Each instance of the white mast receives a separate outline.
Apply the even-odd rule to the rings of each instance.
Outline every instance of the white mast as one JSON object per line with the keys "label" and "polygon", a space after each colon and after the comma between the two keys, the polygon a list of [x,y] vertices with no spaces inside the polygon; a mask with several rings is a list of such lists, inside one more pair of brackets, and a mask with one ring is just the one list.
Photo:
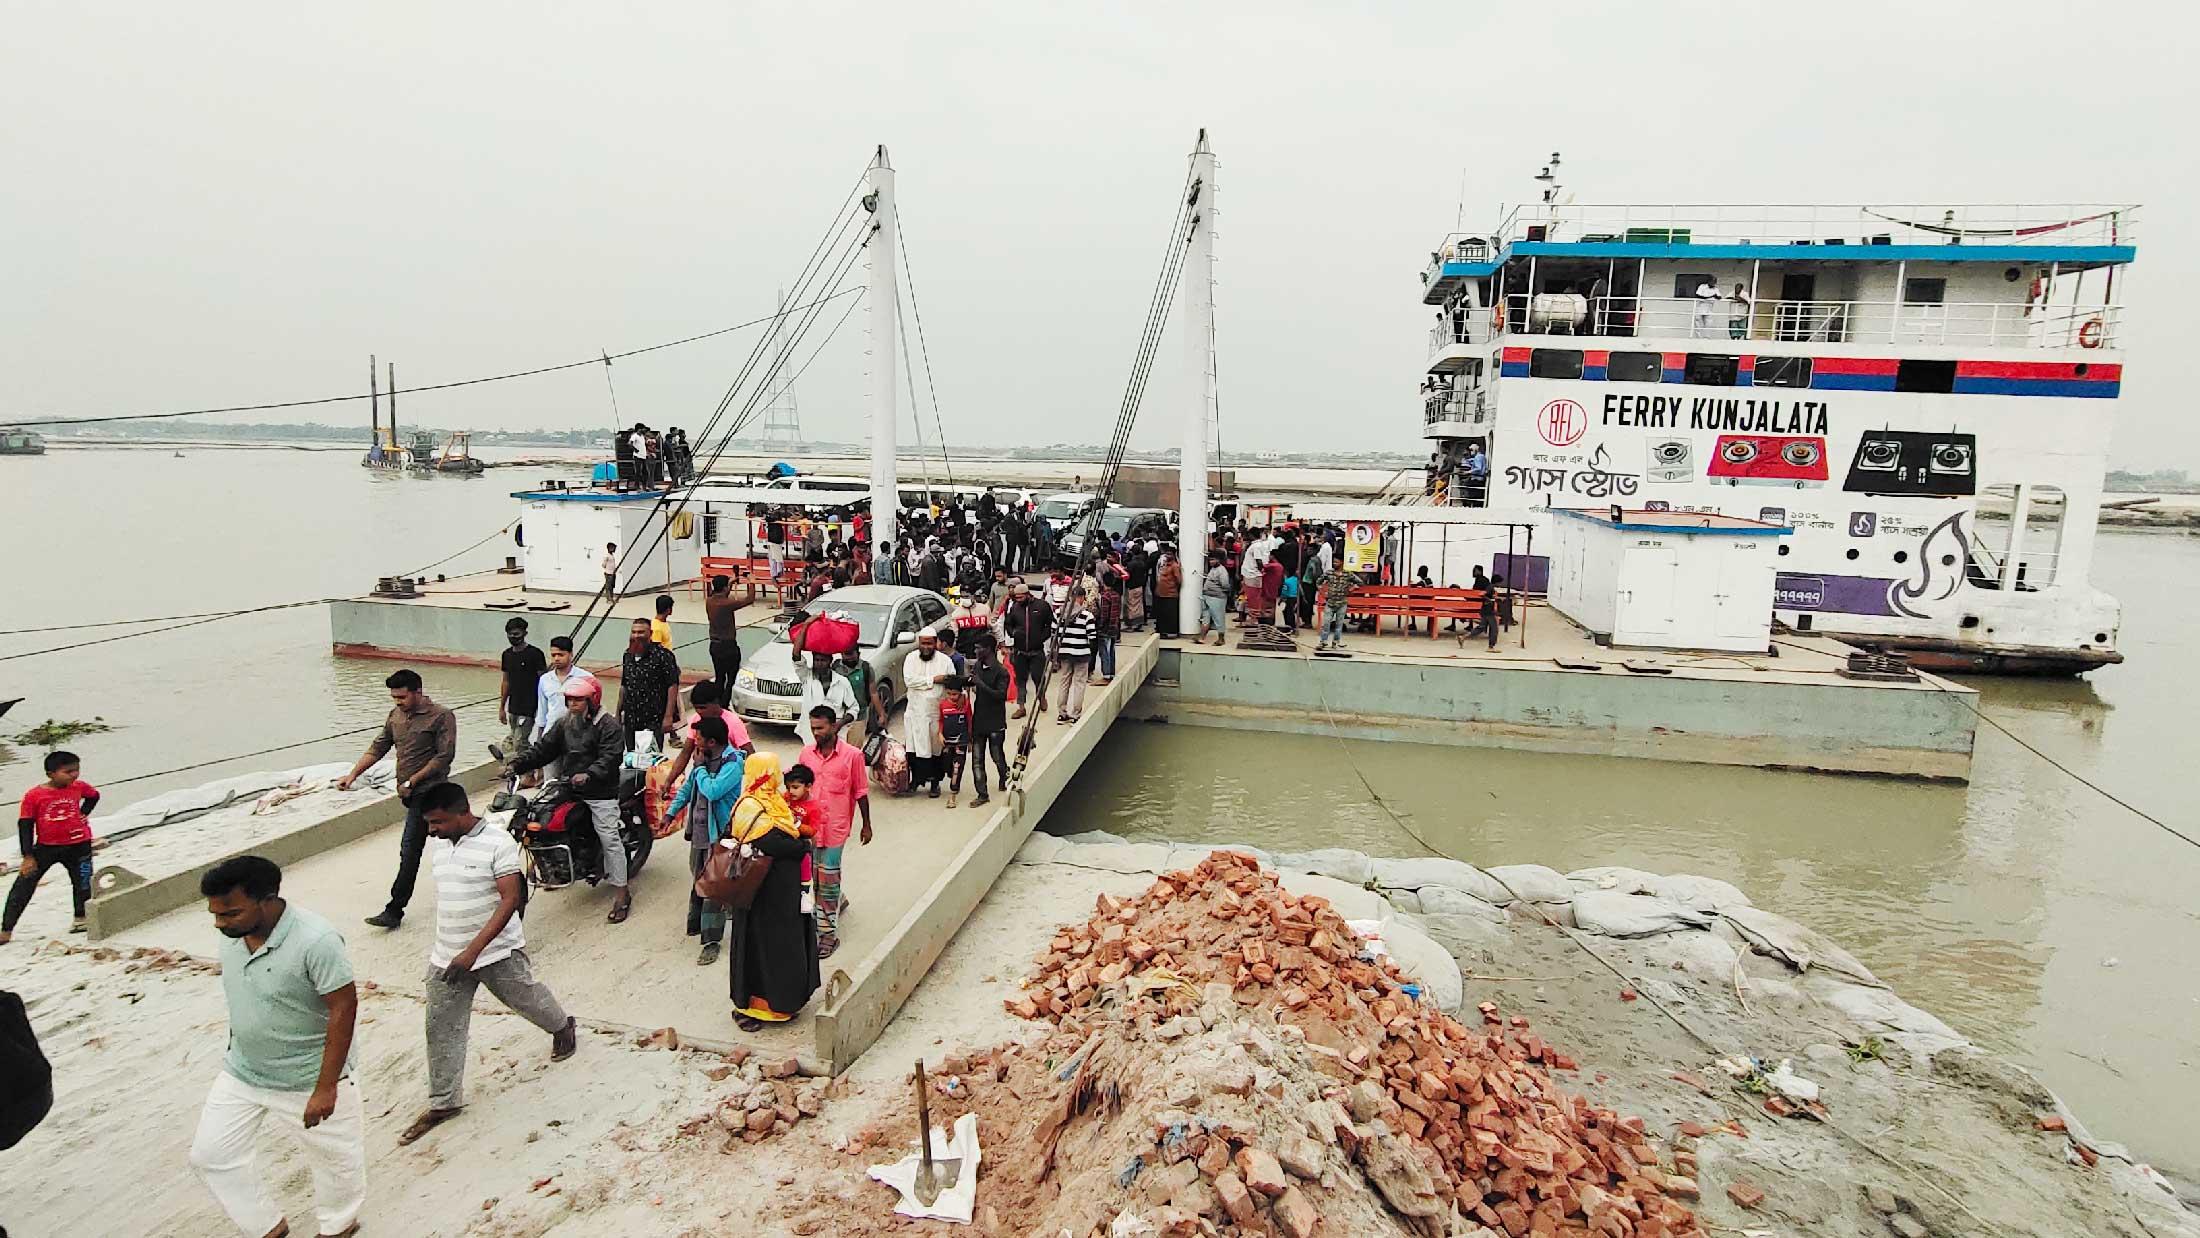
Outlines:
{"label": "white mast", "polygon": [[1191,156],[1190,229],[1182,280],[1186,292],[1183,319],[1186,363],[1195,402],[1185,423],[1180,462],[1179,553],[1187,576],[1179,600],[1181,632],[1195,639],[1199,631],[1201,596],[1209,527],[1208,446],[1213,437],[1216,402],[1216,373],[1214,352],[1212,263],[1214,229],[1217,217],[1216,162],[1203,128]]}
{"label": "white mast", "polygon": [[869,172],[872,231],[868,247],[870,266],[868,293],[870,314],[872,407],[870,483],[872,543],[875,548],[898,538],[896,313],[897,309],[896,220],[894,201],[894,173],[882,143]]}

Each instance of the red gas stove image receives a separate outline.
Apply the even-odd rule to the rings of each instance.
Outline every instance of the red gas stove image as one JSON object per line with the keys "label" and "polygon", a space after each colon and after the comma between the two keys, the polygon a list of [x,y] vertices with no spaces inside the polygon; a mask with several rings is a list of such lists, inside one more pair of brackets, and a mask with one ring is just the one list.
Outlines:
{"label": "red gas stove image", "polygon": [[1801,436],[1722,434],[1717,438],[1707,469],[1707,479],[1731,485],[1764,485],[1803,488],[1823,485],[1830,479],[1825,440],[1822,436]]}

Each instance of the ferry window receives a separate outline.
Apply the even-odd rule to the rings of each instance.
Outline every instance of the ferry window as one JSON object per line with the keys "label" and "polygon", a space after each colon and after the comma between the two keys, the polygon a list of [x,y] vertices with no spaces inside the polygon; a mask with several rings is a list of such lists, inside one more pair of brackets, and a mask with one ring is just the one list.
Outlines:
{"label": "ferry window", "polygon": [[1905,280],[1903,299],[1906,304],[1941,304],[1945,302],[1946,279],[1937,277],[1912,277]]}
{"label": "ferry window", "polygon": [[1540,378],[1569,379],[1580,379],[1583,369],[1583,353],[1579,350],[1549,349],[1536,349],[1531,352],[1530,365],[1530,376]]}
{"label": "ferry window", "polygon": [[1714,275],[1706,273],[1683,273],[1675,276],[1673,298],[1681,300],[1692,300],[1696,297],[1698,289],[1707,283],[1717,288],[1718,284]]}
{"label": "ferry window", "polygon": [[1802,388],[1811,386],[1812,358],[1788,356],[1758,356],[1755,363],[1754,383],[1758,386]]}
{"label": "ferry window", "polygon": [[1609,381],[1634,382],[1661,382],[1663,374],[1663,354],[1658,352],[1623,352],[1615,351],[1608,354],[1606,376]]}
{"label": "ferry window", "polygon": [[1956,362],[1951,360],[1902,359],[1898,364],[1895,389],[1900,392],[1939,393],[1953,392]]}
{"label": "ferry window", "polygon": [[1684,381],[1693,385],[1736,386],[1739,367],[1737,357],[1725,355],[1689,353],[1686,358]]}

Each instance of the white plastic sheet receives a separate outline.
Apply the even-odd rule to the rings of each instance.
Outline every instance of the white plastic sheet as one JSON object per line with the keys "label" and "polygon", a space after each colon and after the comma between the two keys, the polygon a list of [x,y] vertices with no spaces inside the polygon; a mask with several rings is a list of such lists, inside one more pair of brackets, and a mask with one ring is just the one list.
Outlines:
{"label": "white plastic sheet", "polygon": [[922,1161],[915,1151],[894,1164],[870,1167],[869,1177],[896,1190],[901,1196],[894,1209],[898,1215],[922,1219],[939,1219],[968,1225],[972,1218],[980,1153],[976,1114],[965,1114],[954,1124],[952,1139],[942,1128],[933,1127],[929,1133],[935,1160],[959,1157],[960,1163],[954,1184],[942,1192],[929,1207],[919,1203],[913,1190]]}

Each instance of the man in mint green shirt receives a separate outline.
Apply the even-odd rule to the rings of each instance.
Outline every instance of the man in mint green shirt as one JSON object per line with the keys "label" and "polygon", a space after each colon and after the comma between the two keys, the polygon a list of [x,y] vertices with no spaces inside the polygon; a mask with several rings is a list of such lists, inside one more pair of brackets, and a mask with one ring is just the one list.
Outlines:
{"label": "man in mint green shirt", "polygon": [[226,859],[201,876],[201,891],[224,939],[219,952],[230,1037],[223,1070],[209,1093],[190,1152],[190,1164],[246,1238],[281,1238],[291,1232],[283,1212],[266,1197],[254,1161],[258,1130],[270,1118],[299,1138],[312,1164],[319,1234],[332,1238],[355,1233],[365,1198],[364,1112],[352,1074],[357,991],[342,937],[325,919],[279,898],[281,871],[271,860],[249,855]]}

